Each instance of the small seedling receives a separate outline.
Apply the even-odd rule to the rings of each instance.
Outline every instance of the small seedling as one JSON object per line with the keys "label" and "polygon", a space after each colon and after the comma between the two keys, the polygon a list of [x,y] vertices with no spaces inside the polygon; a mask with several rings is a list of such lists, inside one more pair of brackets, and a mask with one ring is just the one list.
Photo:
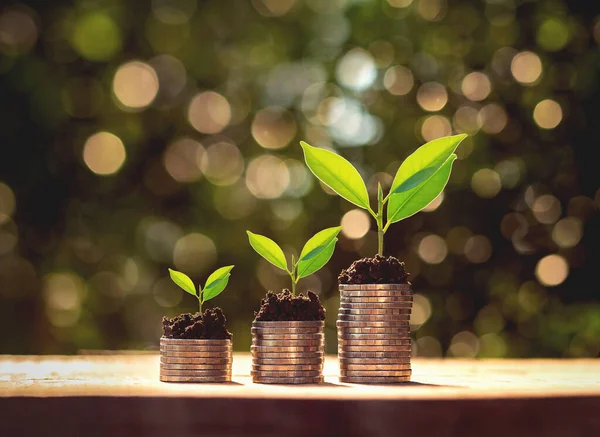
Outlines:
{"label": "small seedling", "polygon": [[232,265],[219,268],[208,277],[203,290],[199,284],[197,293],[192,280],[186,275],[184,273],[169,269],[170,276],[174,283],[188,293],[194,295],[198,300],[200,313],[202,313],[202,307],[203,303],[219,295],[226,287],[231,274],[230,272],[234,266]]}
{"label": "small seedling", "polygon": [[[383,256],[384,235],[391,224],[412,216],[423,209],[440,194],[448,182],[453,163],[457,156],[453,153],[466,135],[462,134],[437,139],[427,143],[408,156],[398,169],[388,194],[384,198],[382,187],[378,183],[377,202],[377,213],[371,208],[366,186],[360,174],[352,164],[340,155],[324,149],[313,147],[304,142],[300,143],[303,149],[306,163],[315,176],[340,196],[352,203],[368,211],[376,220],[378,231],[378,254]],[[384,226],[383,209],[387,203],[387,221]]]}
{"label": "small seedling", "polygon": [[269,262],[279,268],[287,272],[290,276],[292,283],[292,294],[295,295],[296,285],[300,279],[306,277],[322,268],[332,257],[341,227],[335,227],[322,230],[309,239],[305,245],[297,261],[292,254],[290,270],[284,254],[281,248],[272,240],[267,237],[247,231],[250,244],[256,252]]}

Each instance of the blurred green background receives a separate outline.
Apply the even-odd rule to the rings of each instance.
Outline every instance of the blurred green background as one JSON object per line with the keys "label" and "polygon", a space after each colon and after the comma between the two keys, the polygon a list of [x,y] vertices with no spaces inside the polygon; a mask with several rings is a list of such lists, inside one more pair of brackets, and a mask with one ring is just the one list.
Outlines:
{"label": "blurred green background", "polygon": [[0,353],[74,353],[82,349],[156,349],[162,316],[195,310],[197,303],[168,280],[167,266],[183,271],[200,283],[218,266],[236,264],[228,289],[211,303],[225,308],[236,350],[249,350],[250,323],[264,293],[287,286],[289,279],[257,256],[247,244],[246,229],[269,236],[296,255],[305,241],[319,229],[340,224],[344,227],[334,258],[326,268],[298,285],[319,292],[327,309],[328,352],[335,353],[336,275],[355,259],[376,253],[374,224],[365,213],[326,191],[303,165],[299,140],[338,151],[360,168],[373,195],[378,180],[388,187],[402,159],[425,141],[453,133],[468,133],[446,191],[422,213],[393,226],[386,235],[386,253],[406,261],[416,295],[412,325],[416,355],[469,357],[598,356],[600,351],[600,287],[595,270],[600,259],[600,190],[594,157],[600,141],[597,117],[600,29],[598,4],[561,0],[265,0],[239,1],[153,0],[149,1],[82,0],[1,4],[0,17]]}

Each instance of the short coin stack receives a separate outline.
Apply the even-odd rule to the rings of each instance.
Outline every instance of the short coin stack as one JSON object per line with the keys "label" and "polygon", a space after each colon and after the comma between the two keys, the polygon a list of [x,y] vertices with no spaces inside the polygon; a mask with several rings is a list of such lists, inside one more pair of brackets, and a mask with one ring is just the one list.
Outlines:
{"label": "short coin stack", "polygon": [[160,341],[160,380],[164,382],[184,382],[213,383],[230,382],[232,370],[232,341],[228,339],[207,339],[203,340],[185,339],[172,339],[162,337]]}
{"label": "short coin stack", "polygon": [[324,322],[320,321],[254,321],[251,328],[252,336],[252,368],[251,373],[253,382],[268,384],[314,384],[323,382],[324,342]]}
{"label": "short coin stack", "polygon": [[338,341],[338,351],[340,366],[340,381],[351,383],[393,383],[410,381],[411,373],[411,358],[410,319],[413,297],[410,284],[378,284],[348,285],[340,284],[340,308],[337,321]]}

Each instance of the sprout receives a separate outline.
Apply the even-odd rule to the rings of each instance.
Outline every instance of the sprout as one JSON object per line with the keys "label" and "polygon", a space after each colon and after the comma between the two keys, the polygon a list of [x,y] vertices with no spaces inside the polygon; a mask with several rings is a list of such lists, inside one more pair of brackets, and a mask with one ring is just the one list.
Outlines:
{"label": "sprout", "polygon": [[200,313],[202,313],[202,307],[203,303],[219,295],[226,287],[230,276],[230,272],[234,266],[232,265],[219,268],[208,277],[203,290],[199,284],[197,293],[192,280],[186,275],[184,273],[169,269],[170,276],[174,283],[188,293],[195,296],[198,300]]}

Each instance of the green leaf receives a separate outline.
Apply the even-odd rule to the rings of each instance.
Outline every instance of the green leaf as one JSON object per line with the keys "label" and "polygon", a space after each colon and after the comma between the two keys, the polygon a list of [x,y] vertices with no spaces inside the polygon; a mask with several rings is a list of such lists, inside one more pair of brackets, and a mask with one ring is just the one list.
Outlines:
{"label": "green leaf", "polygon": [[308,276],[322,268],[331,258],[335,249],[335,245],[338,240],[336,237],[334,240],[330,241],[329,245],[317,254],[307,259],[301,259],[298,264],[298,279]]}
{"label": "green leaf", "polygon": [[228,266],[219,269],[212,274],[210,276],[207,280],[202,297],[202,302],[207,301],[215,297],[221,293],[226,287],[228,283],[231,274],[229,273],[234,266]]}
{"label": "green leaf", "polygon": [[315,176],[339,195],[350,202],[365,209],[369,209],[369,199],[367,190],[364,181],[354,166],[344,158],[333,152],[324,149],[313,147],[302,141],[300,143],[303,149],[306,163],[309,168]]}
{"label": "green leaf", "polygon": [[234,267],[235,266],[231,265],[229,266],[221,267],[215,271],[207,278],[204,289],[205,291],[212,286],[216,282],[217,282],[229,274],[230,272]]}
{"label": "green leaf", "polygon": [[456,155],[452,154],[438,171],[425,181],[419,185],[407,191],[391,195],[388,204],[387,215],[388,223],[386,227],[390,224],[411,216],[420,211],[435,199],[442,191],[448,182],[453,163],[456,159]]}
{"label": "green leaf", "polygon": [[169,268],[170,276],[174,283],[187,292],[197,297],[195,287],[192,280],[188,276],[183,273],[173,270]]}
{"label": "green leaf", "polygon": [[454,152],[458,146],[467,135],[463,134],[460,135],[450,136],[437,139],[429,142],[420,147],[403,162],[396,174],[390,190],[390,194],[396,194],[408,191],[430,179],[447,161]]}
{"label": "green leaf", "polygon": [[250,244],[256,252],[268,261],[283,270],[288,271],[286,259],[282,249],[272,240],[264,236],[247,231]]}
{"label": "green leaf", "polygon": [[328,247],[332,240],[336,238],[343,227],[339,226],[325,229],[319,232],[309,239],[307,243],[304,246],[300,255],[299,261],[307,260],[317,255],[321,252]]}

